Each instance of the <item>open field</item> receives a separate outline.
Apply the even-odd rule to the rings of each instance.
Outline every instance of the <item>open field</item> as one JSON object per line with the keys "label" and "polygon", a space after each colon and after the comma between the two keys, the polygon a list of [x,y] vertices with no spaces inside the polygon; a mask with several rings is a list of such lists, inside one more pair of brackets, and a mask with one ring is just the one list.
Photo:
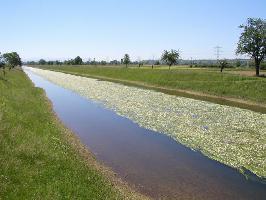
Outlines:
{"label": "open field", "polygon": [[231,69],[227,70],[223,73],[219,73],[219,69],[205,68],[200,69],[196,68],[174,67],[170,70],[165,67],[161,68],[157,68],[152,71],[150,67],[140,68],[135,68],[107,67],[75,66],[36,66],[38,67],[84,76],[100,78],[107,78],[116,80],[125,81],[137,84],[151,86],[159,87],[167,89],[185,91],[217,96],[222,97],[234,98],[243,101],[250,101],[258,103],[262,105],[266,105],[266,94],[265,90],[266,86],[266,79],[262,78],[238,75]]}
{"label": "open field", "polygon": [[243,171],[247,169],[251,171],[260,177],[266,177],[265,160],[265,151],[266,115],[243,109],[200,101],[188,98],[173,96],[150,90],[127,86],[120,84],[88,78],[52,71],[33,68],[27,68],[31,71],[58,85],[71,90],[89,99],[100,103],[120,115],[129,119],[143,127],[154,131],[166,134],[170,136],[177,141],[193,149],[198,150],[207,156],[220,162]]}
{"label": "open field", "polygon": [[0,180],[0,198],[7,199],[116,199],[135,198],[144,199],[136,194],[129,191],[123,185],[119,186],[110,172],[95,161],[94,157],[83,147],[70,131],[66,130],[54,115],[50,104],[44,94],[43,90],[34,87],[32,83],[21,70],[15,70],[8,72],[5,78],[0,74]]}

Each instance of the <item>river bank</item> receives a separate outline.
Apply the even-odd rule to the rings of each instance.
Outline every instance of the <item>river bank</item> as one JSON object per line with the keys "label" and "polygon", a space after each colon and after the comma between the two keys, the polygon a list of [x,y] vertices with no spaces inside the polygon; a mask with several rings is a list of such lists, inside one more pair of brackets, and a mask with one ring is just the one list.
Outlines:
{"label": "river bank", "polygon": [[74,134],[64,127],[54,114],[52,107],[43,90],[35,87],[22,70],[16,69],[8,72],[5,77],[1,76],[0,83],[0,144],[0,197],[4,199],[30,199],[34,198],[49,199],[75,198],[90,199],[142,199],[146,197],[135,192],[119,179],[108,169],[95,160],[94,156],[81,144]]}

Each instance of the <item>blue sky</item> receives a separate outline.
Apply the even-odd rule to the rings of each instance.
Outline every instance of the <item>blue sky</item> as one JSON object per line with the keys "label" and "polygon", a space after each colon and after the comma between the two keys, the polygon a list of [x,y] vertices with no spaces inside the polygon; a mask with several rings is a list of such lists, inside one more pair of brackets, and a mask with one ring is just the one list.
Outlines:
{"label": "blue sky", "polygon": [[162,0],[22,0],[0,0],[0,16],[1,20],[0,43],[0,52],[17,51],[24,60],[37,60],[41,58],[50,59],[67,59],[80,55],[84,60],[95,58],[99,60],[105,60],[120,59],[125,53],[129,53],[132,59],[146,59],[159,58],[163,49],[180,49],[182,58],[187,59],[193,56],[193,59],[214,58],[214,45],[222,46],[223,53],[221,57],[228,58],[235,58],[235,50],[240,32],[239,25],[246,22],[247,17],[255,17],[266,18],[266,0]]}

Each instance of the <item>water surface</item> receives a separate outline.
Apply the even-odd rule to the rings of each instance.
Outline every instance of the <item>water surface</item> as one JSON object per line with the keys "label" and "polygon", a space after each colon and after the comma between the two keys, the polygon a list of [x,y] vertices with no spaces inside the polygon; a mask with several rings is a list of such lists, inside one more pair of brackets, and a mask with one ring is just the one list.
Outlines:
{"label": "water surface", "polygon": [[234,169],[217,162],[209,159],[198,152],[193,151],[178,143],[169,137],[140,127],[131,121],[118,115],[112,111],[105,109],[102,105],[86,99],[78,95],[71,91],[58,86],[38,76],[27,70],[25,70],[28,75],[35,85],[44,89],[48,97],[52,102],[55,111],[64,124],[75,132],[81,140],[95,155],[98,160],[102,161],[105,165],[110,167],[124,180],[131,184],[138,190],[155,198],[164,197],[168,199],[230,199],[265,199],[266,193],[266,185],[256,181],[248,180]]}

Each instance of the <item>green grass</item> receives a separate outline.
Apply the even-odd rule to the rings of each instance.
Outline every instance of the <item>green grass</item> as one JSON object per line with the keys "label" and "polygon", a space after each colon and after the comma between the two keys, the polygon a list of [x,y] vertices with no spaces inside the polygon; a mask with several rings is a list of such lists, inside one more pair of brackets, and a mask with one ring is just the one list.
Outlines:
{"label": "green grass", "polygon": [[0,74],[0,199],[122,199],[121,195],[111,185],[110,181],[97,170],[89,165],[87,162],[69,142],[63,131],[62,125],[57,122],[50,108],[50,105],[45,96],[43,90],[34,87],[33,85],[23,72],[19,70],[14,70],[7,73],[7,75],[4,79]]}
{"label": "green grass", "polygon": [[135,68],[107,67],[76,66],[40,66],[38,67],[62,71],[68,73],[76,73],[85,76],[92,76],[96,77],[98,76],[115,79],[137,82],[153,86],[175,89],[192,91],[207,94],[242,99],[266,104],[266,94],[265,90],[266,86],[266,78],[262,78],[243,76],[225,72],[220,74],[219,69],[200,69],[180,67],[173,67],[170,71],[165,67],[161,67],[151,70],[151,67],[139,68]]}

